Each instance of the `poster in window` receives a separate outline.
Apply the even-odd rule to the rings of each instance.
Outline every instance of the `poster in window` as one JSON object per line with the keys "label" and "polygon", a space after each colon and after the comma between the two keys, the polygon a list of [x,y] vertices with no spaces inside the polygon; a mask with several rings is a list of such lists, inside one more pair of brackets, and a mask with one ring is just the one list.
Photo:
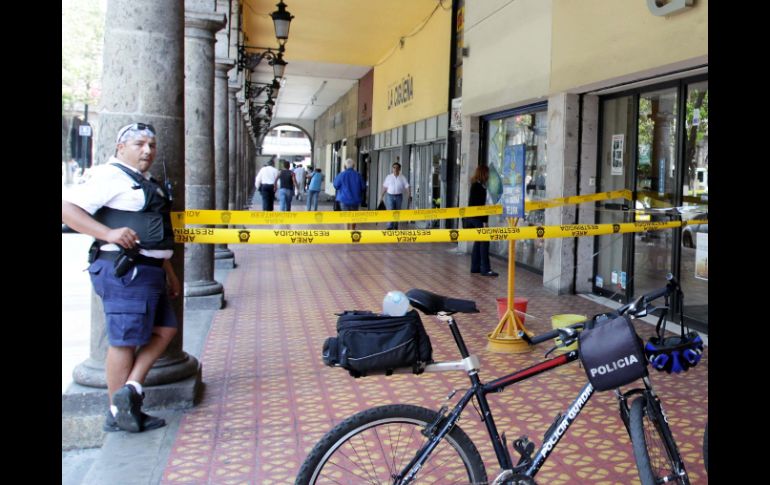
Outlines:
{"label": "poster in window", "polygon": [[612,136],[611,165],[611,175],[623,175],[623,161],[624,139],[624,134],[616,134]]}
{"label": "poster in window", "polygon": [[452,107],[451,109],[450,128],[451,131],[462,131],[462,98],[453,98],[451,103]]}
{"label": "poster in window", "polygon": [[503,164],[503,195],[502,199],[503,211],[504,216],[514,218],[519,218],[524,217],[524,199],[525,195],[524,174],[524,166],[526,155],[526,149],[524,144],[519,144],[505,147]]}

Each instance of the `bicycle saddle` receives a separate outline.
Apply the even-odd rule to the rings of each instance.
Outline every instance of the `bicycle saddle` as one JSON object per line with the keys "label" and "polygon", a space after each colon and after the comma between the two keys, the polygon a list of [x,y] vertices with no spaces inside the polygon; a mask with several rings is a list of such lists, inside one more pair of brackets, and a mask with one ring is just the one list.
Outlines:
{"label": "bicycle saddle", "polygon": [[417,289],[411,289],[405,293],[413,306],[426,314],[434,315],[441,311],[452,313],[479,313],[475,301],[452,298],[439,295],[425,290]]}

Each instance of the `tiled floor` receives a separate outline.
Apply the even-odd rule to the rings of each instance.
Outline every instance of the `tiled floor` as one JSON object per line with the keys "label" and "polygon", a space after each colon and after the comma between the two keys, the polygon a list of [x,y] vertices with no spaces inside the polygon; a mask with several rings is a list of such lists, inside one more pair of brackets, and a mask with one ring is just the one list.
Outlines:
{"label": "tiled floor", "polygon": [[[493,260],[493,269],[501,273],[498,279],[469,274],[469,255],[455,253],[453,246],[438,244],[356,246],[314,245],[290,246],[244,245],[232,247],[238,265],[225,282],[227,306],[216,315],[201,359],[205,389],[202,402],[184,417],[162,479],[164,484],[291,484],[301,463],[316,441],[337,422],[358,411],[386,403],[410,403],[436,410],[450,390],[466,388],[468,378],[461,372],[352,379],[344,370],[324,367],[320,355],[324,339],[335,334],[336,312],[348,309],[378,310],[387,290],[419,288],[476,301],[482,313],[457,316],[469,349],[482,360],[481,378],[486,381],[541,360],[547,344],[528,354],[495,354],[486,351],[486,336],[497,325],[496,297],[506,296],[506,272],[503,261]],[[638,484],[630,442],[619,417],[613,394],[597,392],[536,478],[540,484]],[[557,412],[564,412],[586,380],[582,368],[573,363],[489,397],[499,431],[505,431],[509,442],[525,433],[538,445]],[[707,484],[701,453],[701,441],[708,408],[708,351],[698,366],[683,375],[652,374],[652,379],[663,402],[693,484]],[[527,328],[538,334],[550,328],[550,315],[565,313],[594,314],[607,309],[578,296],[553,296],[542,287],[542,277],[517,269],[516,295],[529,298]],[[484,427],[470,405],[459,423],[481,451],[490,480],[499,470]],[[435,360],[455,360],[459,355],[447,328],[432,317],[422,316],[432,342]],[[645,340],[655,328],[639,322],[638,331]]]}

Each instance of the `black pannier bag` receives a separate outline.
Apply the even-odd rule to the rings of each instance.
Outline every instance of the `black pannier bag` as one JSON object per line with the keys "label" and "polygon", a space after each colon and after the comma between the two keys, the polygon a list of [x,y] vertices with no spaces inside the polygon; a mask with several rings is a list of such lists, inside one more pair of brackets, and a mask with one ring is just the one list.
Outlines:
{"label": "black pannier bag", "polygon": [[425,365],[432,362],[432,347],[417,310],[411,310],[403,316],[380,315],[369,311],[346,311],[339,315],[337,326],[338,336],[327,338],[323,346],[322,357],[325,364],[329,366],[337,365],[348,370],[353,377],[362,377],[372,373],[383,373],[390,375],[395,368],[411,367],[414,373],[418,374],[423,371]]}
{"label": "black pannier bag", "polygon": [[611,390],[634,381],[647,375],[647,361],[644,354],[642,341],[636,333],[628,316],[622,315],[596,322],[592,320],[579,336],[579,351],[582,364],[589,380],[596,390],[601,391]]}

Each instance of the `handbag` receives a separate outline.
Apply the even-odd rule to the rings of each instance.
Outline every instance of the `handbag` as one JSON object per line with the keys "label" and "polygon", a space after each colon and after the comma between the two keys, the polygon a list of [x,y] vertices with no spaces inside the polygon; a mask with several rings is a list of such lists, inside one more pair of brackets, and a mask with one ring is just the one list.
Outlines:
{"label": "handbag", "polygon": [[333,206],[333,210],[336,211],[341,211],[341,209],[340,202],[337,200],[335,200]]}
{"label": "handbag", "polygon": [[647,375],[647,361],[643,349],[643,343],[636,333],[628,316],[622,315],[611,319],[606,317],[602,320],[591,320],[578,337],[580,357],[585,372],[589,380],[596,390],[601,391],[611,390],[634,381]]}
{"label": "handbag", "polygon": [[339,315],[337,323],[338,337],[328,337],[323,345],[322,354],[323,363],[329,366],[337,366],[346,369],[354,377],[362,377],[372,373],[384,373],[389,376],[397,368],[412,367],[413,373],[420,374],[424,369],[425,365],[432,362],[432,347],[417,310],[412,310],[401,316],[380,315],[369,311],[346,311]]}
{"label": "handbag", "polygon": [[377,210],[386,210],[386,208],[385,204],[383,200],[381,200],[378,205],[377,208]]}

